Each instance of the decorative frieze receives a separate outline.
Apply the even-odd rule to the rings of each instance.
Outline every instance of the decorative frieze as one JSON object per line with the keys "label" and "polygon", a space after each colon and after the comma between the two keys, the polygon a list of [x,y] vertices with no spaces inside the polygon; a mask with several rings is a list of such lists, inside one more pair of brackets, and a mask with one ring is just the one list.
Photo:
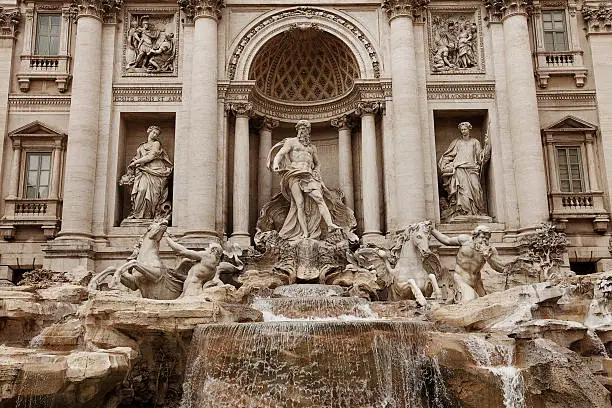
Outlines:
{"label": "decorative frieze", "polygon": [[281,20],[305,16],[308,17],[315,17],[329,20],[336,24],[338,24],[349,30],[354,37],[364,46],[370,58],[375,78],[380,78],[380,60],[374,48],[365,33],[345,18],[334,13],[328,10],[304,6],[294,8],[280,11],[267,17],[249,30],[240,40],[230,59],[228,70],[228,75],[230,79],[234,79],[238,62],[244,50],[249,42],[260,32],[266,27]]}
{"label": "decorative frieze", "polygon": [[70,96],[34,96],[14,95],[10,95],[8,101],[9,112],[40,112],[44,111],[63,112],[69,112],[71,100]]}
{"label": "decorative frieze", "polygon": [[484,66],[485,62],[480,9],[468,9],[460,11],[429,10],[429,52],[431,72],[435,74],[480,74],[485,72]]}
{"label": "decorative frieze", "polygon": [[570,92],[566,90],[562,92],[557,91],[547,92],[537,92],[537,99],[539,108],[562,109],[574,108],[591,109],[595,109],[597,105],[596,100],[596,95],[594,91],[584,91]]}
{"label": "decorative frieze", "polygon": [[588,5],[584,5],[582,9],[582,14],[587,27],[587,34],[604,33],[612,33],[612,3],[606,2],[601,2],[598,6]]}
{"label": "decorative frieze", "polygon": [[21,12],[17,9],[7,9],[1,6],[0,7],[0,38],[14,37],[18,26],[21,20]]}
{"label": "decorative frieze", "polygon": [[221,11],[225,6],[224,0],[178,0],[178,5],[183,12],[188,22],[193,21],[198,18],[211,18],[217,20],[221,17]]}
{"label": "decorative frieze", "polygon": [[124,30],[123,60],[122,64],[123,76],[177,76],[178,71],[179,29],[179,16],[175,9],[167,8],[139,8],[126,10],[124,21]]}
{"label": "decorative frieze", "polygon": [[427,6],[430,0],[383,0],[381,6],[385,11],[390,22],[393,18],[402,17],[413,18],[415,13],[420,11]]}
{"label": "decorative frieze", "polygon": [[245,103],[230,103],[226,104],[225,108],[227,112],[231,112],[237,117],[248,117],[252,115],[253,109],[253,104],[247,102]]}
{"label": "decorative frieze", "polygon": [[71,11],[75,16],[77,18],[84,16],[90,16],[105,20],[116,14],[120,9],[123,3],[123,0],[72,0],[71,7]]}
{"label": "decorative frieze", "polygon": [[182,87],[178,86],[166,86],[162,87],[146,86],[113,86],[113,101],[117,103],[178,103],[182,102]]}
{"label": "decorative frieze", "polygon": [[495,99],[495,85],[492,83],[481,83],[479,84],[431,84],[427,85],[427,100],[455,100],[488,99]]}

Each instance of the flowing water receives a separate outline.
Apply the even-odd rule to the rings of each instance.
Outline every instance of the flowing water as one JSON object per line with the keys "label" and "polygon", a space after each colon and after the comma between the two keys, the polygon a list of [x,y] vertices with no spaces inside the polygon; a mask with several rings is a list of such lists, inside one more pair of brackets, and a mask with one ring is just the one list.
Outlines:
{"label": "flowing water", "polygon": [[427,325],[405,322],[365,321],[357,322],[288,321],[260,323],[204,325],[196,328],[192,342],[181,408],[230,407],[301,407],[444,408],[448,407],[446,392],[437,364],[424,356]]}
{"label": "flowing water", "polygon": [[[524,386],[524,382],[521,370],[513,365],[514,351],[514,346],[508,346],[494,345],[479,337],[475,336],[468,344],[468,350],[477,363],[491,372],[499,378],[502,384],[504,404],[504,408],[525,408]],[[493,362],[494,356],[500,361]]]}
{"label": "flowing water", "polygon": [[264,322],[273,321],[306,320],[317,321],[355,321],[367,319],[368,320],[378,319],[378,315],[371,310],[370,303],[365,300],[360,298],[338,297],[317,297],[313,298],[303,297],[298,298],[258,298],[254,300],[251,306],[256,309],[262,311]]}

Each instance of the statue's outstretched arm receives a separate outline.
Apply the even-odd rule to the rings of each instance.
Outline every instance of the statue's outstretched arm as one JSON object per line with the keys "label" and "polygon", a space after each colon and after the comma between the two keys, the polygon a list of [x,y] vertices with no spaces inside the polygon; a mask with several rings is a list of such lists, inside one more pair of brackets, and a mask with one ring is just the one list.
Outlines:
{"label": "statue's outstretched arm", "polygon": [[432,229],[431,234],[441,243],[448,246],[458,246],[462,245],[461,239],[460,238],[461,236],[456,237],[452,238],[442,233],[436,229]]}
{"label": "statue's outstretched arm", "polygon": [[490,254],[487,260],[492,269],[500,273],[504,273],[505,264],[500,258],[496,248],[492,247],[491,250]]}
{"label": "statue's outstretched arm", "polygon": [[188,258],[196,260],[201,260],[201,255],[196,251],[190,250],[186,248],[178,243],[174,241],[168,236],[166,236],[167,241],[172,250],[179,255]]}

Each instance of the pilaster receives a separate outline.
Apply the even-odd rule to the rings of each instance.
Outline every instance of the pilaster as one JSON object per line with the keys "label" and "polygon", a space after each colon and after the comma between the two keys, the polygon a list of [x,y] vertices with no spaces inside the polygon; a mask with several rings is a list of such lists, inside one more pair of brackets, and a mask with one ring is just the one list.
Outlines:
{"label": "pilaster", "polygon": [[350,208],[354,210],[354,192],[353,173],[352,150],[352,144],[351,131],[354,124],[353,123],[350,116],[346,115],[331,120],[331,125],[338,129],[338,142],[339,158],[338,162],[339,172],[339,187],[344,195],[346,205]]}
{"label": "pilaster", "polygon": [[261,210],[264,204],[271,200],[272,196],[272,172],[267,167],[268,163],[267,162],[268,153],[272,147],[272,131],[279,126],[279,121],[265,116],[260,122],[259,133],[258,179],[258,210]]}

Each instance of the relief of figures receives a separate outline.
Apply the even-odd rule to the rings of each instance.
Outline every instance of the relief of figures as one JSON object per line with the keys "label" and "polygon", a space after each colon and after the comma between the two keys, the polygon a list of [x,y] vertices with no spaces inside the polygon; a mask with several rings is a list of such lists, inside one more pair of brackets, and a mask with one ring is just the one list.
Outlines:
{"label": "relief of figures", "polygon": [[447,194],[447,208],[443,209],[441,216],[442,220],[448,220],[457,216],[481,216],[486,215],[486,207],[483,190],[483,168],[490,158],[491,148],[487,137],[485,136],[484,149],[479,140],[470,136],[472,125],[468,122],[461,122],[458,126],[461,135],[453,140],[441,157],[438,163],[444,188]]}
{"label": "relief of figures", "polygon": [[430,40],[430,50],[432,71],[438,73],[444,73],[461,72],[465,70],[478,69],[478,27],[475,21],[474,14],[470,14],[436,15],[432,17]]}
{"label": "relief of figures", "polygon": [[176,40],[173,31],[173,20],[172,16],[156,16],[142,15],[140,16],[133,16],[127,34],[127,43],[125,67],[128,73],[172,73],[174,70],[174,64],[176,56]]}
{"label": "relief of figures", "polygon": [[150,219],[163,218],[167,219],[170,217],[171,205],[168,199],[168,182],[173,169],[173,165],[159,139],[161,131],[158,126],[150,126],[147,130],[147,141],[139,146],[135,155],[127,168],[127,172],[121,177],[120,185],[132,185],[130,196],[131,212],[127,219]]}

